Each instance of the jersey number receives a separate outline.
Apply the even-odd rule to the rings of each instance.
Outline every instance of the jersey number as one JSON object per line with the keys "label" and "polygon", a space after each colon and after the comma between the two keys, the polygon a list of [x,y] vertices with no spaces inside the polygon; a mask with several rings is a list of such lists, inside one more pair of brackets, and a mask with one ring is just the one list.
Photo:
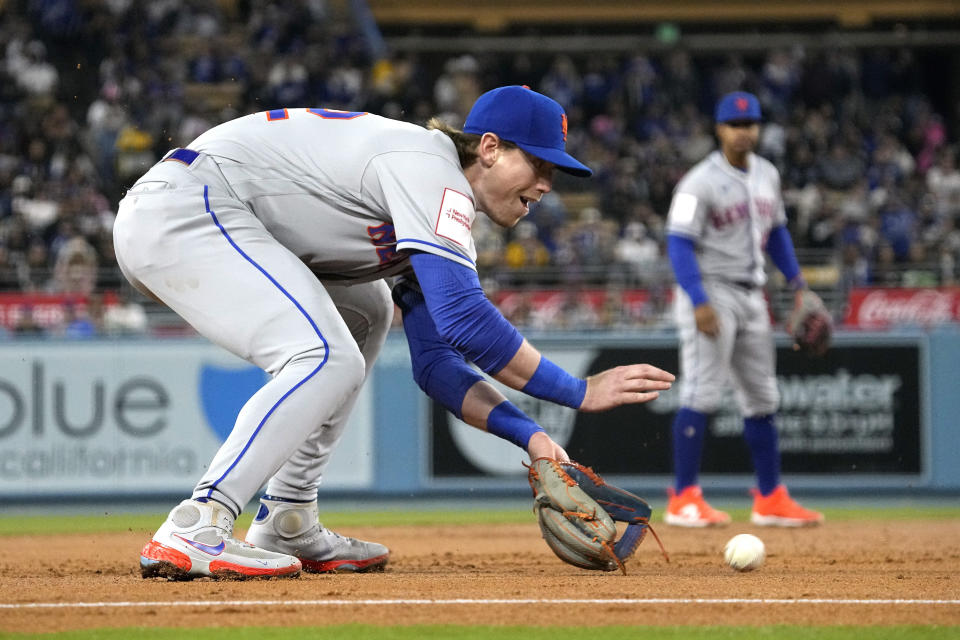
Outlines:
{"label": "jersey number", "polygon": [[[344,120],[350,120],[367,114],[367,112],[354,112],[320,108],[308,108],[307,112],[325,119]],[[267,120],[271,121],[285,120],[289,118],[288,108],[271,110],[266,112]]]}
{"label": "jersey number", "polygon": [[[384,224],[376,227],[368,227],[367,231],[374,245],[381,264],[389,263],[396,255],[396,236],[393,225]],[[325,119],[340,120],[350,120],[367,114],[367,112],[354,112],[320,108],[308,108],[307,112]],[[289,116],[288,108],[266,111],[267,121],[287,120]]]}

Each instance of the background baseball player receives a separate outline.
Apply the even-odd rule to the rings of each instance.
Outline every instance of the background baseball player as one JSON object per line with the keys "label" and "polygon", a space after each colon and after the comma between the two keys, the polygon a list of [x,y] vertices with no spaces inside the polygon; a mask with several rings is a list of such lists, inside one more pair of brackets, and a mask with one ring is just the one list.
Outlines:
{"label": "background baseball player", "polygon": [[737,91],[723,97],[716,106],[716,133],[721,147],[687,172],[676,188],[668,216],[668,252],[678,284],[675,309],[680,339],[681,405],[673,424],[675,487],[671,488],[665,519],[668,524],[693,527],[728,524],[730,515],[712,508],[703,498],[698,476],[705,432],[710,415],[718,409],[731,381],[744,420],[744,434],[758,479],[750,521],[760,525],[798,526],[820,523],[824,517],[797,504],[780,482],[780,457],[774,418],[779,404],[772,329],[762,288],[765,283],[764,249],[795,290],[806,289],[788,232],[778,172],[770,162],[752,153],[758,141],[761,110],[755,95]]}
{"label": "background baseball player", "polygon": [[[500,315],[483,294],[477,275],[471,227],[478,210],[505,227],[514,226],[551,187],[554,168],[587,177],[592,171],[565,152],[566,116],[558,103],[523,86],[498,88],[479,97],[461,131],[427,129],[365,113],[298,108],[256,113],[214,127],[184,149],[175,149],[143,176],[121,202],[114,230],[117,258],[125,275],[136,287],[166,303],[204,336],[271,373],[272,377],[242,408],[232,431],[189,498],[176,507],[140,554],[143,576],[293,576],[301,571],[370,570],[386,564],[389,550],[379,544],[340,536],[317,523],[317,487],[366,375],[384,340],[394,310],[386,277],[400,276],[392,293],[403,312],[416,380],[424,390],[465,421],[524,447],[532,457],[568,458],[562,449],[468,365],[465,357],[504,384],[534,396],[589,411],[653,399],[674,377],[647,364],[618,367],[582,380],[546,360]],[[232,537],[233,521],[266,481],[266,491],[245,543]]]}

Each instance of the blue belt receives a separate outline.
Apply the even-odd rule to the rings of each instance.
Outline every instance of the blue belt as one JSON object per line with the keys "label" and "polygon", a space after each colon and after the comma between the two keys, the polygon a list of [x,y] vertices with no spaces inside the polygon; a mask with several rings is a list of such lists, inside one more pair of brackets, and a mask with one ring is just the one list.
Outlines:
{"label": "blue belt", "polygon": [[183,148],[177,148],[167,155],[162,161],[169,161],[173,160],[178,161],[188,166],[192,164],[200,154],[198,152]]}

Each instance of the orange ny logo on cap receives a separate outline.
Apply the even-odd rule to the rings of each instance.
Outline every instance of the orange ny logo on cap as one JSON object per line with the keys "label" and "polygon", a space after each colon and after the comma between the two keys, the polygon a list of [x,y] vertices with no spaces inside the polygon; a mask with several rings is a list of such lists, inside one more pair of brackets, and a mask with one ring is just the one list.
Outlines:
{"label": "orange ny logo on cap", "polygon": [[743,97],[738,97],[735,101],[736,107],[738,111],[746,111],[749,105],[748,100]]}
{"label": "orange ny logo on cap", "polygon": [[566,114],[562,113],[561,115],[562,121],[561,123],[564,143],[567,139],[568,127],[568,122]]}

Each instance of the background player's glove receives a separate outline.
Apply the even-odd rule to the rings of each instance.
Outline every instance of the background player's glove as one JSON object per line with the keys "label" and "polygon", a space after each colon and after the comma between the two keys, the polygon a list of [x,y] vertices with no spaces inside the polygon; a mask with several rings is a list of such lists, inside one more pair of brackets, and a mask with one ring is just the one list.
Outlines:
{"label": "background player's glove", "polygon": [[[626,575],[624,563],[634,552],[644,538],[649,526],[651,508],[645,501],[633,494],[608,484],[597,474],[588,468],[573,462],[564,462],[540,457],[529,466],[528,479],[534,494],[534,508],[544,539],[558,557],[572,565],[587,569],[609,571],[619,569]],[[620,540],[616,540],[617,531],[614,520],[626,522],[628,526]]]}
{"label": "background player's glove", "polygon": [[794,308],[788,320],[786,328],[789,334],[793,337],[795,350],[801,351],[808,355],[818,357],[824,355],[830,346],[832,337],[832,319],[824,304],[818,295],[808,289],[801,289],[796,294]]}

